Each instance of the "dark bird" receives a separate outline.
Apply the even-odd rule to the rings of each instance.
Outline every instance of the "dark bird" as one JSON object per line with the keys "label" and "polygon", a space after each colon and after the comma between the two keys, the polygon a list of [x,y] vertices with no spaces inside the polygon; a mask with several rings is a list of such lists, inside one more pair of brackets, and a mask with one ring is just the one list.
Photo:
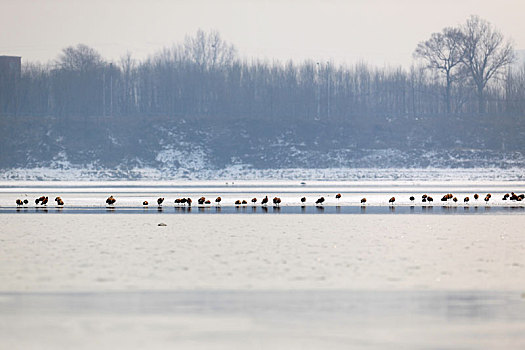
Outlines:
{"label": "dark bird", "polygon": [[502,200],[506,200],[511,196],[509,195],[511,194],[507,193],[503,196]]}
{"label": "dark bird", "polygon": [[180,204],[186,204],[187,200],[186,198],[181,198],[180,200]]}
{"label": "dark bird", "polygon": [[361,201],[362,205],[363,204],[367,202],[367,199],[366,198],[362,198]]}
{"label": "dark bird", "polygon": [[422,197],[422,202],[427,202],[427,197],[423,198]]}
{"label": "dark bird", "polygon": [[240,200],[236,200],[234,204],[238,206],[241,205],[241,201]]}
{"label": "dark bird", "polygon": [[62,199],[60,198],[62,197],[56,197],[55,200],[57,203],[57,205],[62,206],[64,205],[64,203]]}
{"label": "dark bird", "polygon": [[24,198],[23,203],[27,205],[28,204],[28,200],[26,198],[25,200]]}
{"label": "dark bird", "polygon": [[469,198],[468,196],[464,198],[464,202],[467,203],[468,203],[470,199]]}
{"label": "dark bird", "polygon": [[35,200],[35,204],[43,204],[43,200],[44,201],[46,197],[44,196],[42,196],[36,199]]}
{"label": "dark bird", "polygon": [[149,202],[148,204],[148,201],[143,201],[143,206],[148,206]]}
{"label": "dark bird", "polygon": [[487,195],[484,200],[484,201],[488,203],[490,199],[490,196]]}
{"label": "dark bird", "polygon": [[454,197],[453,200],[455,202],[459,201],[458,200],[457,197]]}
{"label": "dark bird", "polygon": [[164,200],[164,198],[159,198],[158,197],[157,202],[159,206],[162,205],[162,204]]}
{"label": "dark bird", "polygon": [[274,197],[273,200],[273,202],[275,206],[279,206],[281,202],[281,199],[277,197]]}
{"label": "dark bird", "polygon": [[187,198],[186,201],[189,207],[190,205],[191,207],[192,201],[192,199],[191,198]]}
{"label": "dark bird", "polygon": [[251,201],[253,204],[254,206],[257,201],[257,198],[252,198]]}
{"label": "dark bird", "polygon": [[19,199],[16,199],[16,204],[19,206],[23,205],[23,201]]}
{"label": "dark bird", "polygon": [[422,195],[422,199],[426,199],[428,197],[427,194],[423,194],[425,195]]}
{"label": "dark bird", "polygon": [[113,205],[116,201],[116,200],[112,195],[106,199],[106,203],[109,205]]}
{"label": "dark bird", "polygon": [[316,204],[320,204],[322,205],[325,200],[325,199],[324,197],[320,197],[316,202],[315,204],[318,205]]}
{"label": "dark bird", "polygon": [[302,204],[303,202],[303,205],[306,201],[306,197],[302,197],[300,200]]}
{"label": "dark bird", "polygon": [[414,201],[415,199],[415,197],[413,196],[411,196],[409,197],[410,201]]}
{"label": "dark bird", "polygon": [[242,204],[245,205],[247,204],[247,201],[246,200],[242,200]]}
{"label": "dark bird", "polygon": [[337,193],[335,197],[338,201],[341,197],[341,194],[339,193],[338,194]]}
{"label": "dark bird", "polygon": [[42,205],[47,205],[48,201],[48,197],[46,196],[41,202]]}
{"label": "dark bird", "polygon": [[429,196],[427,196],[427,201],[429,202],[433,202],[433,198]]}
{"label": "dark bird", "polygon": [[261,204],[263,205],[267,205],[268,201],[268,196],[264,196],[266,197],[262,199]]}
{"label": "dark bird", "polygon": [[389,203],[392,203],[392,205],[395,201],[395,197],[393,197],[389,199]]}
{"label": "dark bird", "polygon": [[479,196],[477,193],[475,194],[474,195],[474,199],[477,200],[478,200]]}
{"label": "dark bird", "polygon": [[200,197],[198,200],[198,204],[201,205],[203,205],[206,199],[204,198],[206,197]]}
{"label": "dark bird", "polygon": [[211,201],[210,200],[206,200],[205,203],[205,204],[210,205],[211,203]]}
{"label": "dark bird", "polygon": [[182,199],[178,198],[176,199],[175,199],[174,203],[177,204],[181,204],[181,200]]}
{"label": "dark bird", "polygon": [[221,197],[217,197],[215,200],[215,201],[219,206],[222,199]]}

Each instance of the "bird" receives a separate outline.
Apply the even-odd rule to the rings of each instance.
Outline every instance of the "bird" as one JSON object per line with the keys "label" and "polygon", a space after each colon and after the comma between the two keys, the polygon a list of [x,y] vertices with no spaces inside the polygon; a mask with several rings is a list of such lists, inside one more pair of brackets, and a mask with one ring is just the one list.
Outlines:
{"label": "bird", "polygon": [[158,205],[161,206],[164,200],[164,198],[158,198],[157,201]]}
{"label": "bird", "polygon": [[392,197],[388,200],[390,201],[388,202],[393,204],[395,201],[395,197]]}
{"label": "bird", "polygon": [[411,202],[412,200],[412,203],[415,199],[415,197],[414,196],[410,196],[409,198]]}
{"label": "bird", "polygon": [[246,200],[242,200],[242,204],[245,205],[247,204],[247,201]]}
{"label": "bird", "polygon": [[477,200],[478,200],[479,196],[477,193],[475,194],[474,195],[474,199]]}
{"label": "bird", "polygon": [[450,194],[445,194],[441,199],[441,201],[448,201],[448,200],[453,198],[453,195],[449,193]]}
{"label": "bird", "polygon": [[206,199],[204,198],[206,197],[200,197],[198,200],[198,204],[201,205],[203,205]]}
{"label": "bird", "polygon": [[511,194],[507,193],[503,196],[502,200],[506,200],[511,196],[509,195]]}
{"label": "bird", "polygon": [[268,201],[268,196],[264,196],[266,197],[262,199],[261,204],[262,205],[267,205]]}
{"label": "bird", "polygon": [[278,197],[274,197],[273,200],[274,205],[278,207],[280,205],[281,201],[282,200]]}
{"label": "bird", "polygon": [[116,201],[116,200],[112,195],[106,199],[106,203],[109,205],[113,205]]}
{"label": "bird", "polygon": [[366,198],[362,198],[361,201],[362,205],[363,204],[367,202],[367,199]]}
{"label": "bird", "polygon": [[16,203],[18,207],[19,206],[23,205],[23,201],[19,199],[16,199]]}
{"label": "bird", "polygon": [[422,198],[422,202],[427,202],[427,197],[423,197],[425,198]]}
{"label": "bird", "polygon": [[48,201],[48,197],[47,196],[45,197],[44,198],[41,202],[42,205],[47,205]]}
{"label": "bird", "polygon": [[335,197],[338,201],[341,197],[341,194],[339,193],[338,194],[337,193]]}
{"label": "bird", "polygon": [[455,202],[459,201],[458,200],[457,197],[454,197],[453,200]]}
{"label": "bird", "polygon": [[192,200],[191,198],[187,198],[186,201],[189,207],[190,206],[191,208]]}
{"label": "bird", "polygon": [[206,200],[205,203],[206,205],[210,205],[211,203],[211,201],[210,200]]}
{"label": "bird", "polygon": [[484,201],[488,203],[491,197],[488,195],[487,195],[484,200]]}
{"label": "bird", "polygon": [[62,206],[64,205],[64,203],[62,199],[60,198],[62,197],[56,197],[55,200],[57,203],[57,205]]}
{"label": "bird", "polygon": [[469,198],[468,196],[464,198],[464,202],[467,203],[468,203],[470,199]]}
{"label": "bird", "polygon": [[251,201],[253,204],[254,206],[257,201],[257,197],[256,199],[255,197],[251,199]]}
{"label": "bird", "polygon": [[304,204],[306,201],[306,197],[302,197],[300,200],[303,205],[304,205]]}
{"label": "bird", "polygon": [[433,198],[429,196],[427,196],[427,201],[429,202],[433,202]]}
{"label": "bird", "polygon": [[24,199],[23,202],[26,206],[28,204],[28,200],[26,199]]}
{"label": "bird", "polygon": [[215,202],[218,204],[216,205],[220,205],[220,203],[222,199],[221,197],[217,197],[215,200]]}
{"label": "bird", "polygon": [[148,204],[148,201],[143,201],[143,206],[148,206],[149,202]]}
{"label": "bird", "polygon": [[324,197],[320,197],[316,202],[315,204],[317,205],[318,204],[322,205],[325,200],[325,199]]}
{"label": "bird", "polygon": [[428,197],[427,194],[423,194],[422,197],[422,199],[426,199]]}
{"label": "bird", "polygon": [[234,204],[237,206],[241,205],[241,200],[236,200]]}

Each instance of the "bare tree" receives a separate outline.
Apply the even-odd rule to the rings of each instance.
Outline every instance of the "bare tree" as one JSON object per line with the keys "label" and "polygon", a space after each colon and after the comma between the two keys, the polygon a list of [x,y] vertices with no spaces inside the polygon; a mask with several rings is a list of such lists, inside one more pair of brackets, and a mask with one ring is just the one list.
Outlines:
{"label": "bare tree", "polygon": [[462,42],[464,53],[462,60],[470,75],[477,89],[478,107],[478,112],[482,115],[485,111],[483,91],[491,79],[498,77],[508,65],[512,63],[515,59],[513,47],[509,41],[505,41],[503,35],[498,31],[487,21],[482,19],[477,16],[471,16],[466,23],[461,29],[463,33]]}
{"label": "bare tree", "polygon": [[184,48],[188,59],[194,62],[203,70],[212,70],[216,68],[231,65],[236,57],[236,50],[234,46],[229,44],[223,40],[218,32],[212,31],[207,33],[199,29],[194,37],[186,37],[184,44]]}
{"label": "bare tree", "polygon": [[457,67],[462,63],[464,52],[462,46],[462,33],[459,29],[453,28],[446,28],[440,33],[433,33],[428,40],[419,43],[414,53],[414,57],[425,59],[427,68],[436,70],[444,74],[446,83],[445,90],[445,101],[447,114],[451,114],[451,92],[452,84],[457,75]]}
{"label": "bare tree", "polygon": [[95,68],[97,68],[104,64],[104,61],[101,55],[94,49],[83,44],[79,44],[75,47],[71,46],[63,49],[56,62],[57,68],[65,70],[76,71],[86,71]]}
{"label": "bare tree", "polygon": [[52,72],[52,84],[57,103],[60,113],[70,115],[90,115],[103,114],[104,110],[104,89],[105,87],[103,74],[105,62],[100,54],[94,49],[79,43],[76,47],[70,46],[62,50],[55,63],[56,68]]}

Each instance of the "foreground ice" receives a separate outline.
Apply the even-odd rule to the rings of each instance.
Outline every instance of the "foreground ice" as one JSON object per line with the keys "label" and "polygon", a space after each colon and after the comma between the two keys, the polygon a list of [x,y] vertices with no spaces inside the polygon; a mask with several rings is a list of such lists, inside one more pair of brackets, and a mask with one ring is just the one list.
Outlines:
{"label": "foreground ice", "polygon": [[[112,215],[99,214],[40,215],[0,214],[0,348],[13,349],[252,349],[386,349],[522,349],[525,345],[525,259],[524,215],[464,215],[460,216],[408,215]],[[157,226],[161,219],[167,226]]]}
{"label": "foreground ice", "polygon": [[[252,289],[286,290],[290,289],[473,290],[522,290],[525,279],[525,237],[523,233],[524,215],[471,215],[453,216],[425,215],[197,215],[108,215],[104,214],[36,215],[0,214],[2,229],[0,233],[2,263],[0,271],[1,291],[96,291],[119,290]],[[167,223],[166,227],[157,226],[159,222]]]}

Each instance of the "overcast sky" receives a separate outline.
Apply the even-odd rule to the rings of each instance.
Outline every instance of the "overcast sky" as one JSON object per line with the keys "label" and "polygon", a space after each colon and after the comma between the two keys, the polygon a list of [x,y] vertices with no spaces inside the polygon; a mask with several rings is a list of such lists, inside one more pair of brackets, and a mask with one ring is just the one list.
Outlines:
{"label": "overcast sky", "polygon": [[182,41],[186,35],[193,35],[199,28],[219,31],[223,39],[235,45],[242,57],[253,57],[302,60],[308,58],[319,61],[331,60],[337,63],[365,61],[375,65],[409,65],[412,61],[412,53],[417,44],[442,28],[463,23],[469,15],[475,14],[491,22],[507,37],[512,39],[517,49],[525,49],[525,0],[330,0],[326,1],[306,0],[193,0],[189,1],[175,0],[0,0],[0,55],[20,55],[24,61],[47,61],[55,58],[63,47],[84,43],[98,50],[106,59],[116,60],[128,51],[141,60],[162,48]]}

